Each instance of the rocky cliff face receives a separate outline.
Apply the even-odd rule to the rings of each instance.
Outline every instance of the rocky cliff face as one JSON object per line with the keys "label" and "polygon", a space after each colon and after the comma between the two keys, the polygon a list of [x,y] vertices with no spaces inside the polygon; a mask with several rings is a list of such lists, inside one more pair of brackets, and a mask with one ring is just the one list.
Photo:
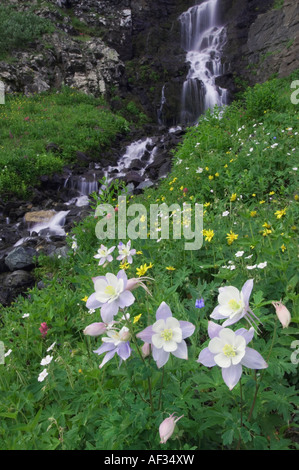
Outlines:
{"label": "rocky cliff face", "polygon": [[235,79],[237,77],[242,79],[251,86],[257,83],[262,83],[274,75],[281,77],[287,76],[293,71],[299,68],[299,0],[285,0],[280,2],[271,0],[241,0],[237,1],[231,0],[223,0],[222,4],[223,10],[223,18],[227,25],[227,44],[224,50],[223,55],[227,72],[225,76],[219,78],[219,83],[226,86],[233,92],[238,90]]}

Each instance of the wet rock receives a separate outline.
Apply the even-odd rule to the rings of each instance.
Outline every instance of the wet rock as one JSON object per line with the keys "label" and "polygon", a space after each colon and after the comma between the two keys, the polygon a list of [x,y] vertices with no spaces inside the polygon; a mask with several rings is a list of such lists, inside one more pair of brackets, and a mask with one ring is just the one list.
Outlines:
{"label": "wet rock", "polygon": [[29,272],[24,270],[17,270],[5,276],[3,280],[3,286],[7,288],[7,287],[12,288],[18,288],[22,287],[23,288],[32,285],[32,284],[34,280],[34,276]]}
{"label": "wet rock", "polygon": [[8,253],[5,259],[5,263],[11,272],[12,271],[24,269],[28,270],[33,268],[35,264],[34,258],[37,257],[38,253],[34,248],[30,247],[18,246]]}

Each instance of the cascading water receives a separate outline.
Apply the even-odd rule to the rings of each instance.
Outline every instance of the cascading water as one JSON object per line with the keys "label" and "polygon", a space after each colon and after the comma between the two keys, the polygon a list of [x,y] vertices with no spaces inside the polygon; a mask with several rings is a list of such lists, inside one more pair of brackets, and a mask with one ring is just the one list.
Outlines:
{"label": "cascading water", "polygon": [[223,66],[221,62],[221,52],[226,40],[226,34],[225,27],[219,25],[218,10],[218,0],[208,0],[190,8],[179,17],[181,25],[181,35],[182,47],[187,51],[186,61],[189,63],[190,67],[187,77],[183,85],[181,107],[181,114],[180,119],[182,124],[187,125],[196,123],[199,116],[204,113],[207,109],[213,109],[216,105],[220,107],[226,104],[227,100],[227,90],[215,85],[215,78],[223,74]]}

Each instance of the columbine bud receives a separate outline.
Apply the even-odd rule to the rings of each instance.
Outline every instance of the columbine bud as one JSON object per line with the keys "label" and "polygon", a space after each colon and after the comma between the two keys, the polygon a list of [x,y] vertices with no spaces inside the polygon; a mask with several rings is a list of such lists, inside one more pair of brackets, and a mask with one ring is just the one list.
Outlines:
{"label": "columbine bud", "polygon": [[128,279],[126,287],[126,290],[130,290],[131,291],[137,288],[137,287],[141,287],[150,295],[151,295],[150,291],[144,283],[143,281],[146,280],[153,280],[153,279],[149,277],[144,276],[139,278],[134,278]]}
{"label": "columbine bud", "polygon": [[160,443],[166,443],[167,441],[172,435],[174,431],[176,422],[184,416],[184,415],[181,416],[175,419],[174,416],[173,418],[174,413],[171,415],[162,422],[159,427],[159,432],[161,440]]}
{"label": "columbine bud", "polygon": [[105,324],[106,323],[101,322],[99,323],[93,323],[89,325],[84,329],[83,333],[86,335],[93,336],[97,336],[101,335],[106,332],[107,328]]}
{"label": "columbine bud", "polygon": [[144,359],[146,357],[149,356],[150,352],[150,344],[145,342],[142,347],[141,349],[142,351],[142,355]]}
{"label": "columbine bud", "polygon": [[275,308],[277,316],[282,325],[283,329],[284,328],[288,327],[290,322],[291,322],[291,315],[288,309],[279,301],[280,302],[272,302],[272,304]]}

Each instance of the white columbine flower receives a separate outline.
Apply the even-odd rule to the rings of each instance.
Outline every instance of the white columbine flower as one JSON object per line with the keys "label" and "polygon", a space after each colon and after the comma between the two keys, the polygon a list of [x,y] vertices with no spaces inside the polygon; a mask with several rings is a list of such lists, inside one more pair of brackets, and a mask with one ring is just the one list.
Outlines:
{"label": "white columbine flower", "polygon": [[198,167],[196,171],[196,173],[200,173],[199,174],[203,172],[203,168],[199,167]]}
{"label": "white columbine flower", "polygon": [[130,265],[133,261],[132,256],[136,254],[136,250],[135,249],[131,249],[131,243],[130,239],[126,245],[121,242],[119,243],[118,247],[119,253],[119,257],[118,255],[117,260],[122,260],[124,263],[125,259]]}
{"label": "white columbine flower", "polygon": [[38,381],[41,382],[45,379],[48,374],[47,370],[45,368],[39,375],[38,377]]}
{"label": "white columbine flower", "polygon": [[209,344],[208,348],[211,353],[215,354],[214,359],[215,363],[222,368],[227,368],[232,365],[236,365],[240,363],[245,354],[246,346],[246,342],[244,337],[240,335],[236,335],[232,330],[225,328],[219,331],[219,336],[212,338]]}
{"label": "white columbine flower", "polygon": [[28,313],[26,313],[22,315],[22,318],[26,318],[30,316],[30,314]]}
{"label": "white columbine flower", "polygon": [[111,262],[113,259],[112,255],[110,254],[114,251],[115,247],[116,246],[114,246],[109,249],[103,245],[101,245],[101,246],[97,253],[94,257],[96,259],[100,259],[99,264],[99,265],[103,265],[106,262]]}
{"label": "white columbine flower", "polygon": [[169,317],[165,319],[167,320],[161,319],[155,322],[152,327],[153,333],[152,342],[155,347],[159,349],[163,348],[164,352],[171,352],[176,351],[178,345],[182,340],[182,332],[179,321],[173,317]]}
{"label": "white columbine flower", "polygon": [[249,300],[253,286],[253,279],[247,280],[240,291],[234,286],[219,287],[218,303],[217,307],[215,307],[210,317],[217,320],[225,319],[223,326],[225,327],[235,323],[244,317],[249,323],[254,322],[254,318],[258,319],[249,307]]}
{"label": "white columbine flower", "polygon": [[42,365],[46,365],[50,364],[51,360],[52,362],[53,356],[47,355],[46,357],[41,360],[40,364]]}
{"label": "white columbine flower", "polygon": [[223,217],[225,217],[229,215],[229,211],[224,211],[222,214]]}

